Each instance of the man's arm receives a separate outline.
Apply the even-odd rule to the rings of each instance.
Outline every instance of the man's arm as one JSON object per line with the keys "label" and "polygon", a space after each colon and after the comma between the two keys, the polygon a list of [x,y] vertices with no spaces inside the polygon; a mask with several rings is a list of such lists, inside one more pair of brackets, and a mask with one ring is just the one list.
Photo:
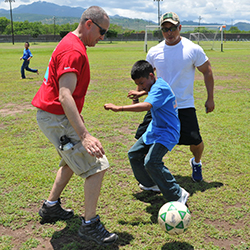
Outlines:
{"label": "man's arm", "polygon": [[117,106],[111,103],[103,105],[106,110],[111,110],[115,112],[126,111],[139,112],[151,110],[152,106],[151,104],[147,102],[142,102],[144,103],[139,103],[130,105],[122,106]]}
{"label": "man's arm", "polygon": [[214,91],[214,80],[211,65],[209,61],[209,60],[202,65],[196,68],[203,74],[204,78],[204,80],[207,91],[207,100],[205,104],[207,114],[208,113],[213,111],[215,107],[214,100],[214,95],[213,97]]}
{"label": "man's arm", "polygon": [[81,141],[83,145],[89,154],[98,158],[102,157],[105,153],[103,148],[99,140],[96,138],[90,135],[86,128],[84,124],[84,120],[83,119],[79,113],[72,95],[76,87],[77,79],[77,77],[75,73],[66,73],[61,76],[59,80],[59,100],[70,123],[80,138]]}

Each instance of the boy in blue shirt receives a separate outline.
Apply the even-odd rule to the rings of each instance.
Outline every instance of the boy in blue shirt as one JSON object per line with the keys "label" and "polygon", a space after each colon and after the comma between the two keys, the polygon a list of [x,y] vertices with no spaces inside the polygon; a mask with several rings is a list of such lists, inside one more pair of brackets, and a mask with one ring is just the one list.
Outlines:
{"label": "boy in blue shirt", "polygon": [[24,59],[22,60],[24,60],[22,65],[21,68],[21,79],[25,79],[26,78],[25,75],[24,70],[31,71],[29,72],[37,73],[39,75],[38,69],[33,69],[29,68],[29,66],[30,60],[33,56],[30,50],[29,49],[29,42],[25,42],[23,54],[23,56],[19,58],[21,59],[20,60]]}
{"label": "boy in blue shirt", "polygon": [[[144,102],[123,106],[117,106],[111,103],[103,105],[105,109],[115,111],[113,112],[126,111],[139,112],[151,110],[152,115],[152,119],[146,131],[132,147],[128,153],[129,160],[135,177],[140,184],[140,188],[144,190],[160,191],[168,201],[178,201],[184,204],[186,203],[189,196],[189,193],[184,189],[180,187],[173,176],[165,165],[162,160],[165,154],[169,151],[178,143],[180,135],[180,122],[178,118],[177,102],[174,94],[168,83],[161,78],[156,79],[152,65],[144,60],[139,60],[133,66],[131,72],[131,77],[138,86],[139,91],[146,91],[148,95]],[[128,97],[133,98],[133,96]]]}

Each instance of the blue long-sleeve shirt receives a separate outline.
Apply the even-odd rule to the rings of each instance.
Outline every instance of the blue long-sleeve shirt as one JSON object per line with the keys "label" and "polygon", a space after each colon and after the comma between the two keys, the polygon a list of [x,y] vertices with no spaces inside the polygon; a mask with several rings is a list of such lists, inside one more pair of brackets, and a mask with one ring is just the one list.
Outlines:
{"label": "blue long-sleeve shirt", "polygon": [[30,57],[34,57],[33,56],[30,50],[28,49],[26,50],[25,48],[23,52],[23,57],[21,57],[25,60],[26,60]]}

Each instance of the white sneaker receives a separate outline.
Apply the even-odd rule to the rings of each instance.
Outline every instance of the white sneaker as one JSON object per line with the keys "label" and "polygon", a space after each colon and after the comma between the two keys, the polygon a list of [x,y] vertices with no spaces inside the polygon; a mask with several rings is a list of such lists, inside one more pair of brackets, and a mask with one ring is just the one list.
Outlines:
{"label": "white sneaker", "polygon": [[142,190],[149,191],[157,192],[161,192],[158,186],[157,185],[149,187],[146,187],[141,184],[139,184],[139,186]]}
{"label": "white sneaker", "polygon": [[181,196],[177,201],[185,205],[190,195],[184,188],[181,188],[182,192],[181,191]]}

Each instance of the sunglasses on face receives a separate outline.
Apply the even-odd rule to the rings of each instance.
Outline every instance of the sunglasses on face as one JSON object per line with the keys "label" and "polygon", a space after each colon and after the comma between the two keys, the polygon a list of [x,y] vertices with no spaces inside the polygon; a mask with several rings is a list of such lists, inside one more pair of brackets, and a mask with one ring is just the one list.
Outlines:
{"label": "sunglasses on face", "polygon": [[107,30],[102,28],[102,27],[92,20],[91,20],[100,30],[99,31],[101,36],[106,35],[104,34],[108,31]]}
{"label": "sunglasses on face", "polygon": [[177,30],[178,26],[173,26],[169,28],[165,27],[163,27],[161,28],[162,32],[166,32],[170,31],[173,32]]}

